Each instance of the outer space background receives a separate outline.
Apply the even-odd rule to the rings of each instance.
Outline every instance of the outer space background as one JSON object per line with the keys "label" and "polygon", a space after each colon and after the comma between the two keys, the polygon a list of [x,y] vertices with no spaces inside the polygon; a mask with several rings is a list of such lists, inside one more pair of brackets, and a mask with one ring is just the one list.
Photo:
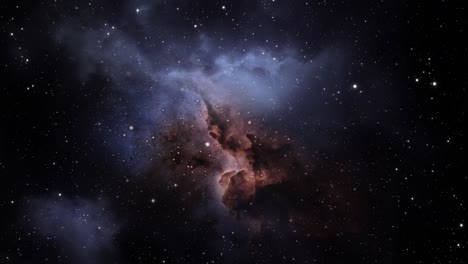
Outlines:
{"label": "outer space background", "polygon": [[467,15],[461,1],[357,1],[271,0],[205,1],[174,0],[136,1],[5,1],[1,3],[0,185],[0,263],[467,263],[466,201],[463,194],[467,185],[465,133],[467,95],[466,44]]}

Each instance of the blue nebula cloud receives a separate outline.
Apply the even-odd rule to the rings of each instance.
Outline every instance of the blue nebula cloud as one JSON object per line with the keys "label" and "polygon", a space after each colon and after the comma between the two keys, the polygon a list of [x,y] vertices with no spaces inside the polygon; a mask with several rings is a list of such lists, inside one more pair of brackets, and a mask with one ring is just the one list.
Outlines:
{"label": "blue nebula cloud", "polygon": [[[179,43],[173,41],[166,49],[159,44],[155,46],[138,42],[125,32],[106,24],[98,29],[86,30],[65,26],[61,28],[57,34],[57,40],[77,59],[79,75],[84,83],[94,74],[107,78],[111,91],[103,104],[107,106],[107,113],[97,113],[96,123],[104,124],[105,128],[99,127],[98,136],[118,163],[131,170],[133,174],[142,174],[151,162],[152,156],[161,151],[154,134],[168,129],[174,120],[198,120],[197,125],[202,128],[207,125],[201,117],[203,109],[202,101],[207,101],[211,104],[229,107],[235,109],[245,118],[264,118],[270,116],[276,116],[289,107],[296,97],[301,97],[305,89],[320,89],[320,82],[317,78],[325,68],[330,71],[342,63],[338,52],[325,50],[312,59],[302,59],[294,48],[285,48],[280,51],[259,47],[252,47],[242,52],[217,50],[213,39],[201,34],[190,49]],[[319,111],[318,96],[308,103]],[[195,135],[196,139],[207,135]],[[95,131],[90,131],[93,136]]]}
{"label": "blue nebula cloud", "polygon": [[32,216],[31,225],[41,237],[55,241],[60,251],[64,252],[65,257],[72,263],[103,263],[102,258],[112,253],[114,248],[113,241],[120,227],[115,221],[111,213],[104,202],[100,201],[97,202],[83,199],[70,199],[62,198],[58,199],[48,198],[39,198],[33,200],[29,210]]}

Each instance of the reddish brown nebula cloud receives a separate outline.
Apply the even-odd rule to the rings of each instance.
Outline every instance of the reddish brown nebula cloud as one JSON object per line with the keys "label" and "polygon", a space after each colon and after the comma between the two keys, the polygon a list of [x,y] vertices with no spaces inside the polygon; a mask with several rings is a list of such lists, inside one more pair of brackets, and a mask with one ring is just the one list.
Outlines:
{"label": "reddish brown nebula cloud", "polygon": [[273,230],[281,230],[285,232],[307,234],[312,233],[316,236],[330,236],[340,232],[358,232],[361,228],[358,223],[363,224],[360,209],[361,202],[352,190],[348,181],[338,171],[335,164],[327,157],[305,150],[285,134],[261,124],[263,123],[252,117],[252,122],[243,115],[241,111],[232,107],[214,105],[205,100],[201,105],[202,113],[197,118],[180,120],[171,124],[158,137],[164,148],[159,159],[162,163],[154,166],[160,168],[163,164],[167,169],[168,179],[178,184],[178,188],[184,188],[192,194],[190,201],[195,204],[194,198],[199,191],[200,203],[207,202],[206,192],[201,183],[208,183],[213,187],[213,180],[222,190],[221,194],[217,197],[232,214],[240,218],[252,220],[256,227],[256,231],[260,234]]}
{"label": "reddish brown nebula cloud", "polygon": [[[216,107],[206,102],[206,119],[208,131],[212,138],[216,140],[224,151],[229,153],[235,160],[234,164],[227,164],[227,170],[219,177],[219,183],[225,191],[221,197],[223,204],[232,212],[241,217],[248,217],[261,222],[261,228],[266,228],[272,224],[276,225],[281,224],[285,229],[298,231],[313,232],[317,235],[327,235],[339,231],[356,232],[359,228],[357,224],[358,210],[357,199],[351,195],[350,188],[346,184],[344,179],[338,180],[334,178],[333,167],[318,159],[307,158],[307,154],[296,146],[288,137],[265,127],[256,126],[242,119],[239,113],[231,108]],[[320,163],[322,166],[313,166],[314,162]]]}

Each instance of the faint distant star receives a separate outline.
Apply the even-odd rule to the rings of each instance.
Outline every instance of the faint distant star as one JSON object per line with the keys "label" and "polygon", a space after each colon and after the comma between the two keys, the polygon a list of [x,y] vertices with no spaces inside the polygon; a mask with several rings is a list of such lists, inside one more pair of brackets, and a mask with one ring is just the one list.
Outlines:
{"label": "faint distant star", "polygon": [[224,11],[226,8],[226,6],[223,5],[222,8]]}
{"label": "faint distant star", "polygon": [[419,82],[419,79],[417,78],[416,77],[415,82]]}
{"label": "faint distant star", "polygon": [[60,193],[58,193],[58,196],[61,197],[63,195]]}
{"label": "faint distant star", "polygon": [[133,131],[134,130],[134,126],[130,125],[129,128],[129,130]]}
{"label": "faint distant star", "polygon": [[433,81],[435,82],[432,82],[432,86],[437,86],[437,82]]}
{"label": "faint distant star", "polygon": [[358,87],[358,85],[357,84],[353,84],[352,88],[353,86],[353,89],[357,89]]}
{"label": "faint distant star", "polygon": [[462,224],[461,222],[459,226],[462,228],[463,228],[464,224],[463,226],[463,222]]}
{"label": "faint distant star", "polygon": [[139,13],[140,11],[141,10],[137,8],[136,11],[136,13]]}
{"label": "faint distant star", "polygon": [[153,199],[155,198],[151,199],[151,203],[155,203],[155,199]]}
{"label": "faint distant star", "polygon": [[210,146],[210,143],[209,142],[205,142],[205,146],[208,147]]}

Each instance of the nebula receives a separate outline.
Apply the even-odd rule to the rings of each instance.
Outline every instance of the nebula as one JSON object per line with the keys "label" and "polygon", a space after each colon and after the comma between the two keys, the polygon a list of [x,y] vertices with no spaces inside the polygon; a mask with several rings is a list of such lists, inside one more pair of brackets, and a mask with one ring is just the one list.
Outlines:
{"label": "nebula", "polygon": [[74,199],[60,198],[59,200],[51,197],[40,199],[33,199],[30,206],[32,222],[26,224],[33,226],[37,231],[37,235],[49,239],[53,236],[63,248],[65,253],[64,257],[67,262],[74,263],[101,263],[105,259],[112,259],[115,253],[115,249],[112,242],[121,227],[111,212],[107,203],[103,201],[96,201],[81,199]]}
{"label": "nebula", "polygon": [[[222,149],[229,153],[234,158],[235,162],[234,166],[230,165],[228,169],[234,167],[236,170],[230,170],[222,174],[219,180],[219,184],[225,189],[222,199],[223,203],[230,209],[239,213],[246,210],[246,206],[252,203],[257,190],[259,188],[274,184],[278,184],[287,180],[289,171],[291,179],[295,173],[294,168],[297,163],[291,150],[290,144],[277,136],[272,136],[268,135],[270,131],[265,130],[262,135],[257,135],[260,129],[256,128],[247,121],[234,114],[230,107],[221,108],[217,111],[211,104],[205,101],[206,109],[206,119],[209,135],[218,142]],[[249,128],[246,128],[246,123]]]}
{"label": "nebula", "polygon": [[[305,58],[296,47],[267,48],[262,45],[254,45],[241,50],[216,50],[218,39],[201,35],[194,39],[192,48],[188,49],[183,44],[175,42],[177,53],[175,57],[172,49],[161,48],[164,43],[145,46],[122,28],[113,28],[110,34],[101,34],[109,25],[99,29],[83,29],[64,24],[57,33],[57,40],[65,50],[77,58],[78,75],[84,84],[104,85],[103,92],[110,95],[103,98],[89,133],[102,154],[126,183],[139,184],[137,191],[127,187],[119,189],[130,197],[135,193],[150,193],[145,199],[179,220],[178,225],[187,225],[191,218],[191,226],[204,225],[215,233],[210,238],[217,242],[220,236],[237,229],[246,246],[272,234],[281,234],[281,238],[300,237],[330,238],[339,233],[359,233],[362,229],[365,204],[353,193],[351,179],[340,172],[340,160],[328,155],[321,144],[328,136],[318,133],[326,123],[324,130],[345,122],[342,112],[323,103],[328,99],[322,88],[336,85],[335,76],[343,74],[341,69],[345,56],[335,49],[324,48]],[[156,213],[150,207],[147,214]],[[303,110],[295,111],[296,106]]]}
{"label": "nebula", "polygon": [[166,167],[170,175],[183,175],[169,178],[181,182],[193,179],[185,185],[192,192],[203,189],[204,183],[211,188],[211,192],[218,195],[214,198],[222,203],[225,209],[238,218],[250,221],[253,226],[252,231],[258,234],[267,234],[271,228],[289,233],[311,234],[328,237],[339,232],[358,232],[361,228],[363,203],[354,195],[346,178],[336,179],[337,170],[332,163],[319,158],[311,159],[314,155],[308,150],[303,150],[289,135],[270,128],[266,124],[244,117],[240,105],[212,104],[209,99],[199,95],[201,99],[196,111],[191,112],[192,117],[173,123],[158,137],[166,151],[162,157],[163,163],[157,163],[154,168]]}

